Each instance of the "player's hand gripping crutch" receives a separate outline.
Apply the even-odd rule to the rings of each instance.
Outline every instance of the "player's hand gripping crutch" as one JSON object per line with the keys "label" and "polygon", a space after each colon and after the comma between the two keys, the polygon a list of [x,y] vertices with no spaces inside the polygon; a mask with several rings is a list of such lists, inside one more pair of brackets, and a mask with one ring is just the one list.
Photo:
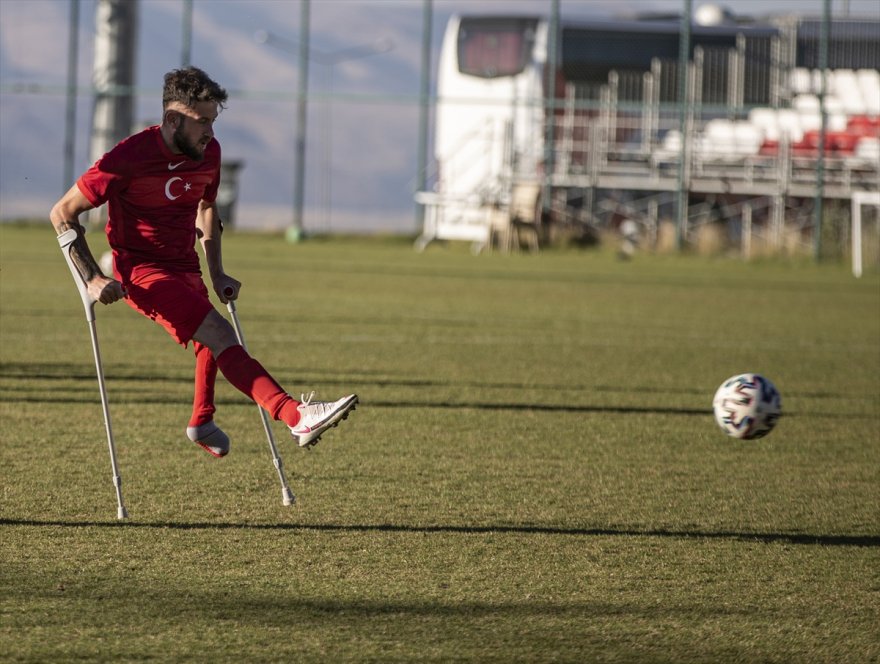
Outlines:
{"label": "player's hand gripping crutch", "polygon": [[[268,414],[263,408],[257,405],[273,459],[273,463],[278,473],[282,491],[282,501],[285,506],[292,505],[295,501],[295,497],[288,485],[283,469],[283,462],[278,453]],[[237,338],[242,347],[247,351],[246,345],[237,313],[235,301],[230,299],[226,304],[231,317]],[[223,292],[227,298],[234,295],[234,291],[228,288]]]}
{"label": "player's hand gripping crutch", "polygon": [[118,466],[102,365],[97,336],[94,307],[96,302],[89,293],[86,282],[74,263],[71,254],[71,248],[78,235],[77,229],[70,229],[58,236],[58,241],[78,289],[85,311],[87,321],[89,326],[103,411],[113,476],[113,483],[115,488],[118,506],[117,515],[118,519],[128,518],[128,514],[123,502],[121,487],[121,478]]}

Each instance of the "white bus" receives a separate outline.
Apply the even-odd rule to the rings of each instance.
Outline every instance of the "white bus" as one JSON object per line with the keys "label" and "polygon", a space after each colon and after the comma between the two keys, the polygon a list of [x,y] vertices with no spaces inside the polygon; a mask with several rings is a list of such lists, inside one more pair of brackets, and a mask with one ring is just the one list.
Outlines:
{"label": "white bus", "polygon": [[[438,64],[434,154],[436,167],[431,191],[416,193],[416,201],[425,206],[425,226],[416,246],[423,248],[433,239],[468,240],[478,249],[491,242],[495,233],[506,243],[512,220],[536,225],[547,206],[546,195],[568,197],[585,182],[599,183],[597,172],[615,158],[628,168],[643,168],[641,188],[656,185],[657,174],[646,171],[664,136],[678,125],[678,67],[680,19],[674,16],[647,16],[634,20],[559,20],[556,40],[550,38],[550,21],[543,16],[452,16],[445,31]],[[688,100],[717,115],[746,114],[750,107],[790,105],[792,99],[783,97],[791,70],[814,66],[817,38],[816,23],[792,17],[760,22],[740,19],[705,5],[697,11],[691,30],[689,59],[700,61],[699,73]],[[830,66],[857,69],[878,62],[880,48],[868,30],[862,36],[859,21],[849,21],[846,33],[832,32],[832,52],[841,61]],[[614,188],[626,189],[635,179],[621,170],[620,177],[602,180]],[[556,43],[556,58],[550,58],[550,45]],[[557,65],[553,78],[549,74],[551,60]],[[669,179],[657,189],[672,189]],[[595,148],[603,154],[586,154]],[[598,125],[603,133],[591,134]]]}
{"label": "white bus", "polygon": [[513,172],[536,177],[543,142],[538,138],[544,125],[543,82],[547,52],[548,23],[535,17],[455,17],[448,22],[441,48],[438,68],[434,155],[437,170],[434,191],[417,193],[416,200],[425,205],[425,228],[418,245],[422,248],[433,239],[469,240],[479,248],[489,242],[495,218],[503,214],[500,203],[510,194]]}

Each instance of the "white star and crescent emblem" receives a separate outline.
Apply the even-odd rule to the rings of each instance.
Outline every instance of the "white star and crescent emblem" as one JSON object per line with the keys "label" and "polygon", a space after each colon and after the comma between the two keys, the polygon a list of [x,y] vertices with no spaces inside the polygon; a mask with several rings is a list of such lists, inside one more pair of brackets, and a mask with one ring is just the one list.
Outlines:
{"label": "white star and crescent emblem", "polygon": [[[182,181],[181,177],[176,176],[171,178],[167,181],[165,185],[164,192],[166,196],[169,200],[175,200],[183,194],[173,195],[171,189],[172,184],[178,181]],[[184,185],[184,191],[189,192],[192,187],[191,182],[186,182]]]}

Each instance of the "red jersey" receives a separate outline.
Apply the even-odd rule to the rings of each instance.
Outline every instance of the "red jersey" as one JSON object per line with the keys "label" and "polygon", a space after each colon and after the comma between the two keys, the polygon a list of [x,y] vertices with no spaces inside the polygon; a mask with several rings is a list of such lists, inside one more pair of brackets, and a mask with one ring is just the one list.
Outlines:
{"label": "red jersey", "polygon": [[174,271],[199,272],[199,260],[195,249],[196,233],[195,221],[200,200],[212,202],[216,199],[220,176],[221,149],[216,139],[207,144],[203,161],[194,161],[182,154],[175,154],[165,144],[158,126],[152,126],[120,142],[78,179],[77,187],[95,208],[108,202],[108,222],[106,228],[109,243],[119,259],[129,265],[152,263]]}

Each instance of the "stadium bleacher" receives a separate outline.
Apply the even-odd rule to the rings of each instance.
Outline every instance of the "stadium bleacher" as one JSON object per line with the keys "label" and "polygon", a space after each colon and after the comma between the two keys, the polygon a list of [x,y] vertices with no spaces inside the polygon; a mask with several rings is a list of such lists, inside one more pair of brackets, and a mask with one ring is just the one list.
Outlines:
{"label": "stadium bleacher", "polygon": [[[822,120],[819,91],[822,85],[821,72],[799,68],[792,71],[790,82],[791,108],[754,107],[743,120],[713,119],[694,135],[693,148],[695,155],[704,160],[725,161],[760,155],[776,156],[783,145],[788,145],[792,155],[800,157],[815,157],[818,153]],[[841,69],[826,72],[828,94],[825,95],[826,137],[824,152],[826,156],[866,160],[877,159],[880,154],[880,73],[876,70],[854,70]],[[664,138],[661,152],[673,154],[680,150],[681,135],[676,131],[669,131]]]}

